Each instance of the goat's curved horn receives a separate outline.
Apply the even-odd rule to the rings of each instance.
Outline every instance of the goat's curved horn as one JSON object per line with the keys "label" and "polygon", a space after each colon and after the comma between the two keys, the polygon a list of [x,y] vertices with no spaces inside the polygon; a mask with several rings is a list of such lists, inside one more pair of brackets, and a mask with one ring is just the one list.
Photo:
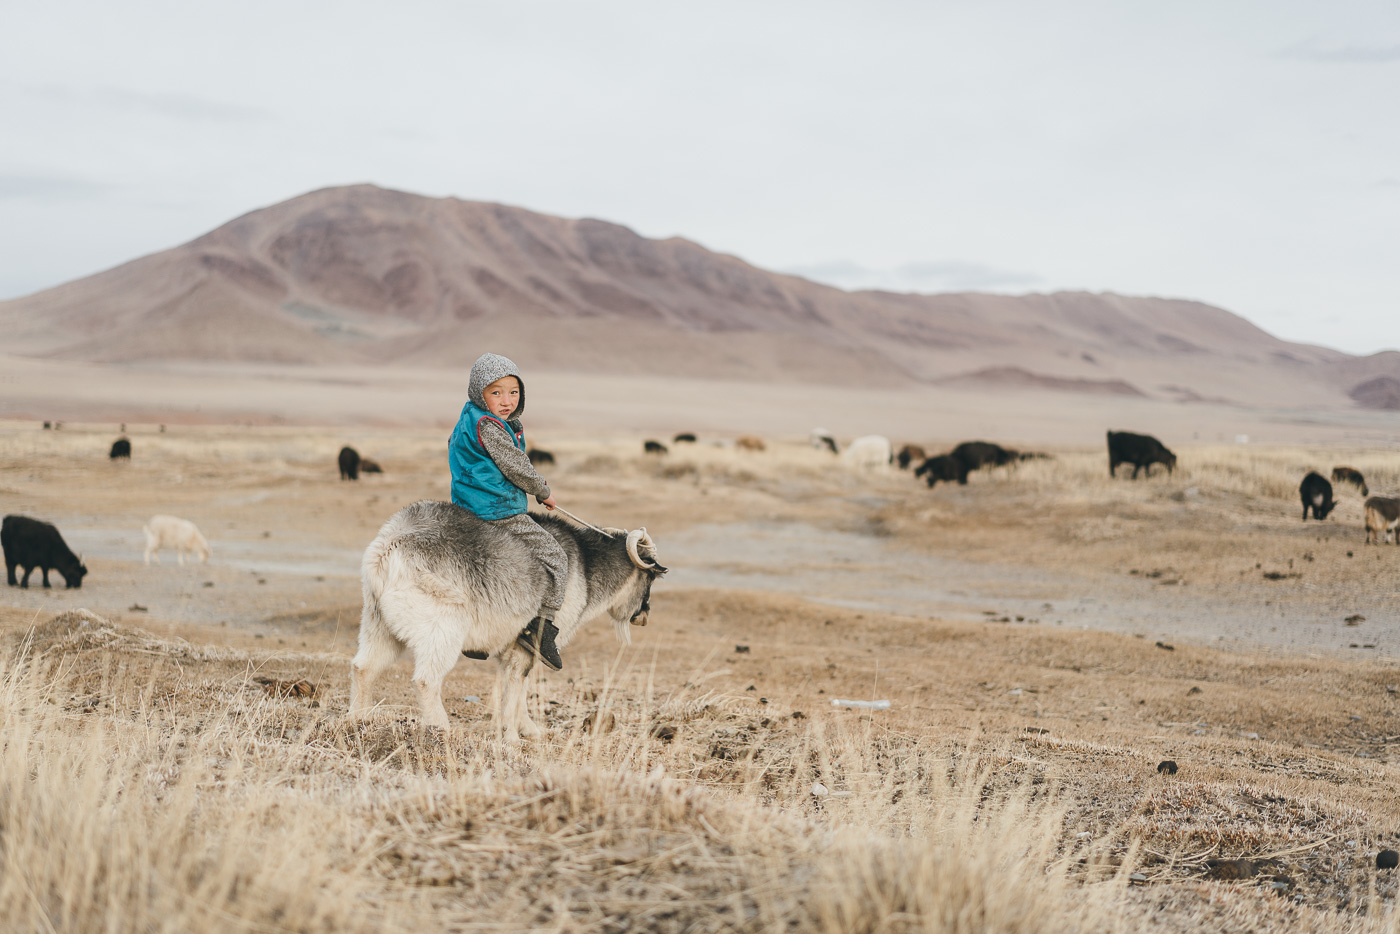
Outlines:
{"label": "goat's curved horn", "polygon": [[626,547],[629,557],[637,567],[650,570],[656,567],[655,562],[642,557],[640,551],[644,547],[654,554],[654,547],[651,542],[644,527],[627,533]]}

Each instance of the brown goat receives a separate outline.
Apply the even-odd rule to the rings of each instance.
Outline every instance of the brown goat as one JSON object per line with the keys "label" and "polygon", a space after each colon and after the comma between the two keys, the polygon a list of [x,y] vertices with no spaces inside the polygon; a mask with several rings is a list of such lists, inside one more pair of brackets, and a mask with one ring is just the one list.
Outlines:
{"label": "brown goat", "polygon": [[1365,511],[1366,543],[1382,544],[1388,531],[1392,536],[1393,543],[1400,546],[1400,499],[1376,496],[1365,500]]}

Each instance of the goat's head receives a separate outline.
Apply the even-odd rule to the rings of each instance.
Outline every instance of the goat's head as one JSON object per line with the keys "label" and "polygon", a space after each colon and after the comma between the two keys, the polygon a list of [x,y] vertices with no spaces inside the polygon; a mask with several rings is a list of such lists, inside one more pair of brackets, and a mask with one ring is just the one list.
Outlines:
{"label": "goat's head", "polygon": [[619,622],[626,619],[632,625],[643,626],[647,624],[650,610],[649,599],[651,586],[656,578],[666,573],[668,569],[656,562],[657,549],[644,527],[627,533],[626,548],[628,556],[634,566],[645,573],[639,575],[635,586],[626,590],[624,598],[614,605],[613,617]]}

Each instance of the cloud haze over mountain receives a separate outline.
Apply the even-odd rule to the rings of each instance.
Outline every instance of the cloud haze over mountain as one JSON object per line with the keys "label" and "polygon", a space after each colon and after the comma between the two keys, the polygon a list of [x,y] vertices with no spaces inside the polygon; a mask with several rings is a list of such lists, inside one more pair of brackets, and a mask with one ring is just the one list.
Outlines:
{"label": "cloud haze over mountain", "polygon": [[188,240],[239,212],[325,186],[356,182],[519,205],[556,215],[610,217],[650,236],[682,235],[767,268],[792,270],[843,286],[915,291],[1080,289],[1193,298],[1227,307],[1280,335],[1364,353],[1400,345],[1400,277],[1391,246],[1400,240],[1400,186],[1393,185],[1400,121],[1390,119],[1400,82],[1400,8],[1379,2],[1126,5],[1103,2],[960,4],[588,4],[322,3],[108,4],[79,2],[13,7],[0,36],[0,116],[7,138],[0,160],[0,297],[29,293]]}

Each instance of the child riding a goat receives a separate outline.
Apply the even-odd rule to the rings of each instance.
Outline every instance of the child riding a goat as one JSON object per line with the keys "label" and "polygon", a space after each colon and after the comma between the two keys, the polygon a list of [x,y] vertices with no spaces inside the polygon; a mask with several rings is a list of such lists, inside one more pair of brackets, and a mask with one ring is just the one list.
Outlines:
{"label": "child riding a goat", "polygon": [[504,356],[486,352],[473,363],[469,379],[468,398],[448,444],[452,481],[452,502],[496,526],[507,529],[526,544],[546,569],[551,584],[535,616],[516,640],[554,671],[563,667],[555,641],[558,631],[554,621],[561,605],[568,576],[568,557],[555,538],[529,517],[527,495],[533,495],[539,503],[552,511],[556,505],[547,482],[537,473],[527,455],[520,418],[524,411],[525,387],[516,364]]}

